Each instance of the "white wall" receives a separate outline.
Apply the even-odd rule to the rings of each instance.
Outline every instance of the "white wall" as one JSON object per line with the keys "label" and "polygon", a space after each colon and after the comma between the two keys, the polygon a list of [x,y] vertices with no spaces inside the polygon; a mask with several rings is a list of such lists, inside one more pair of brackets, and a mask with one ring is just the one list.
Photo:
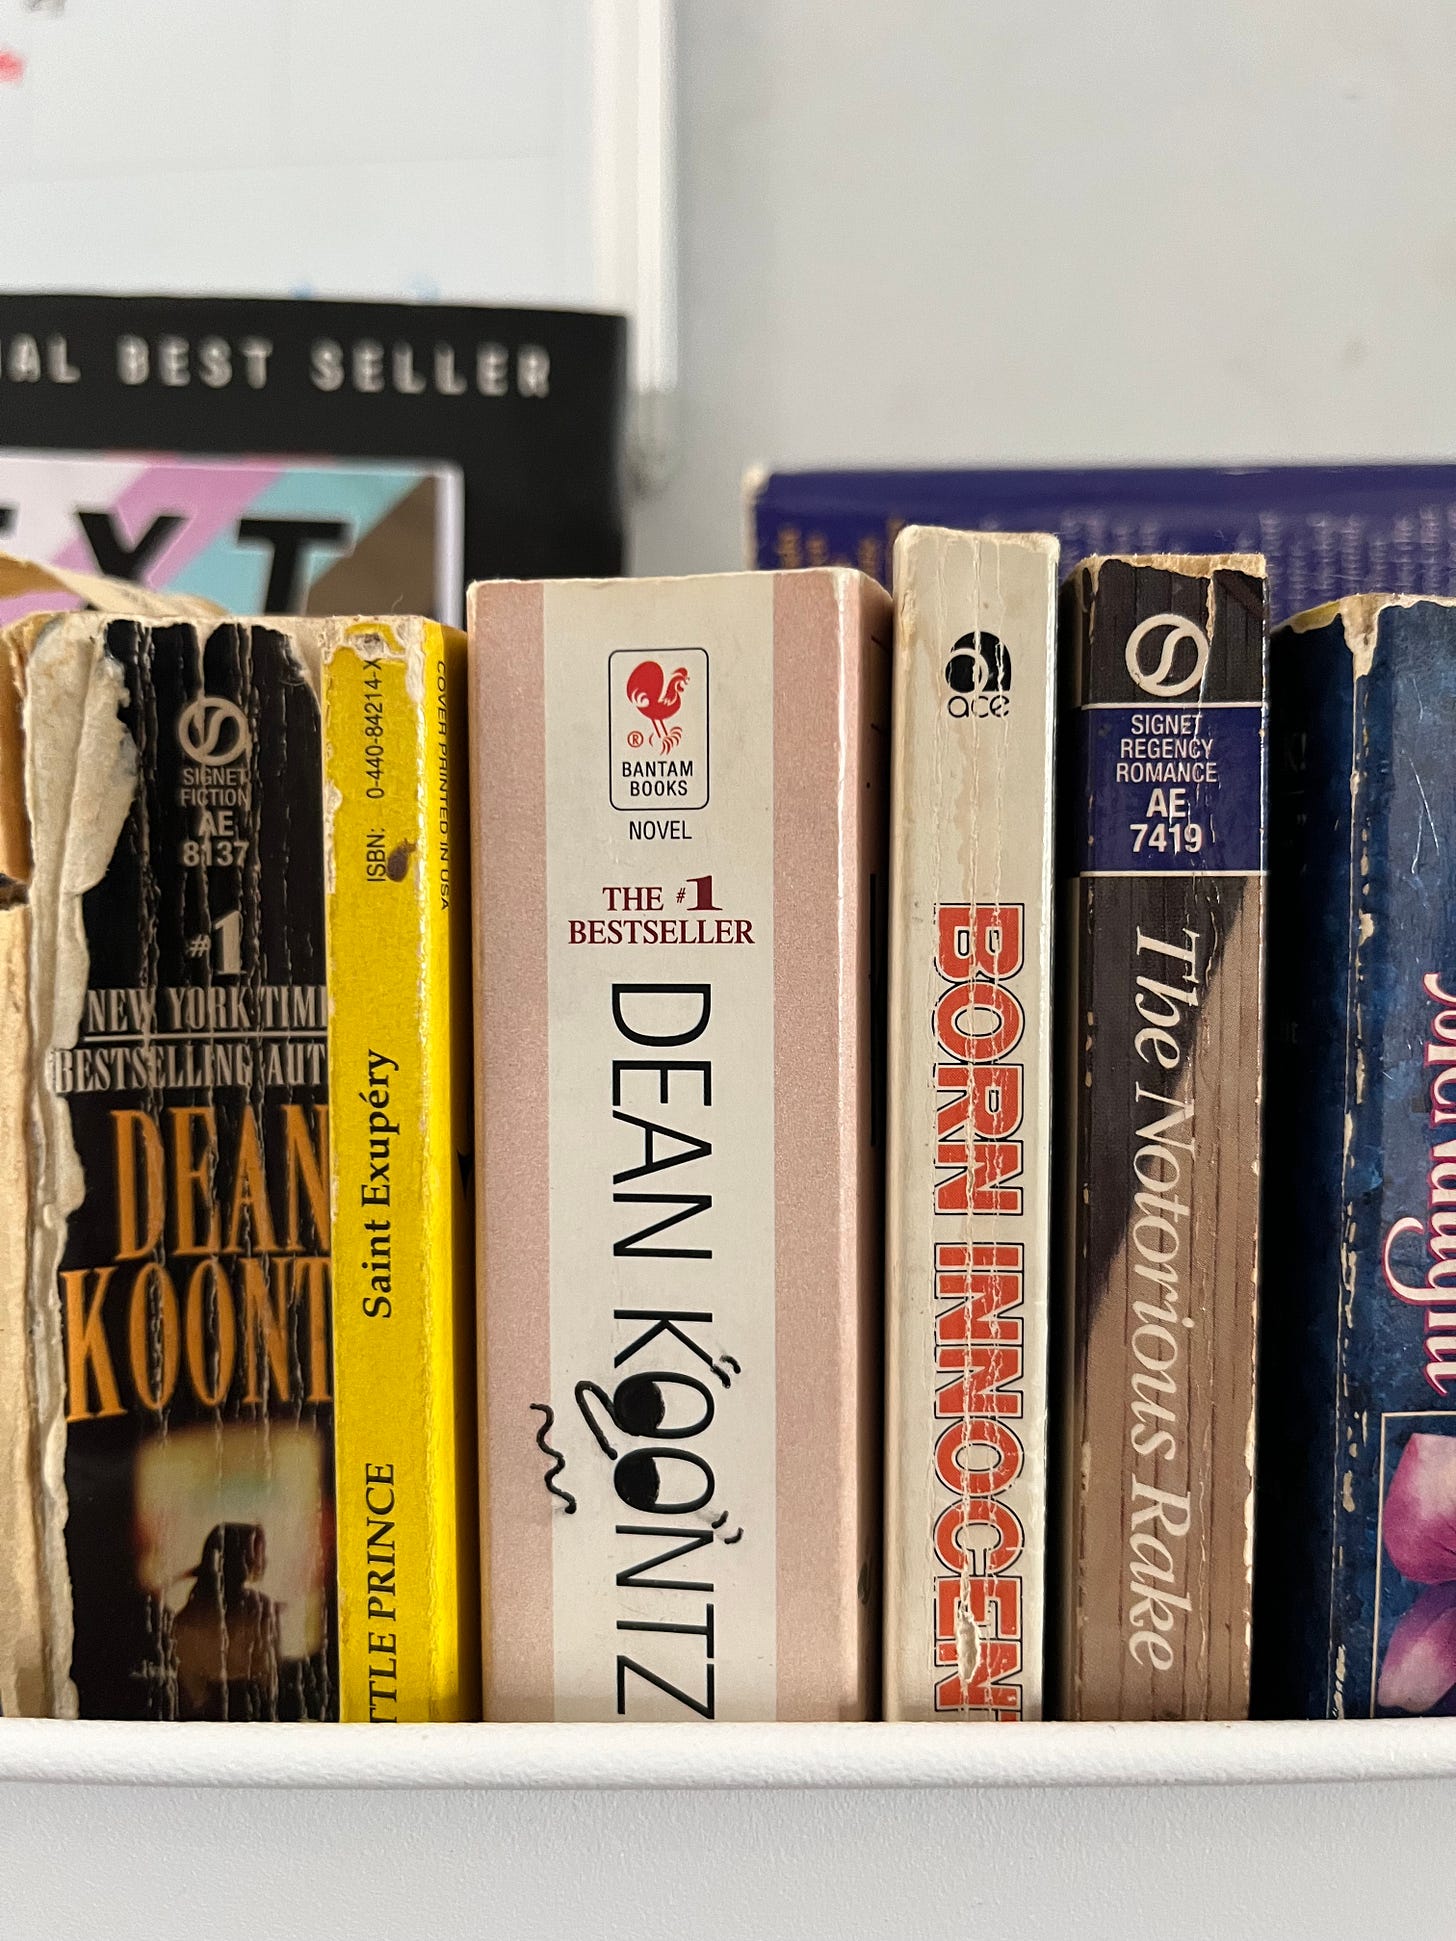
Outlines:
{"label": "white wall", "polygon": [[751,459],[789,464],[1456,455],[1456,4],[1446,0],[954,0],[682,0],[680,14],[681,462],[669,488],[638,507],[635,566],[643,572],[726,568],[740,561],[739,474]]}
{"label": "white wall", "polygon": [[0,277],[5,288],[295,294],[590,303],[599,295],[593,256],[592,0],[216,0],[0,0]]}

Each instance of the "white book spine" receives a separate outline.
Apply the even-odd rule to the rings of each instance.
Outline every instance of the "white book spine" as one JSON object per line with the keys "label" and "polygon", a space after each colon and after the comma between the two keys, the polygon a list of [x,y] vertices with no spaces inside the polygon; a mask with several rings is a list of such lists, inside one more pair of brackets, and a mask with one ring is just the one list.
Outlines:
{"label": "white book spine", "polygon": [[1058,549],[1054,538],[907,527],[894,547],[896,646],[893,705],[887,1278],[887,1498],[884,1697],[889,1719],[1034,1719],[1042,1716],[1047,1548],[1047,1377],[1051,1170],[1054,654]]}

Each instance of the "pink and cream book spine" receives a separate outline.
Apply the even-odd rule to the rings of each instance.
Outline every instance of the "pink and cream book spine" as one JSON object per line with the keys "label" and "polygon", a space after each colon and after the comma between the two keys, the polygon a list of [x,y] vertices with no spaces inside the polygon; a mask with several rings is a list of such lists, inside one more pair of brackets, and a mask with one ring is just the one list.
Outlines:
{"label": "pink and cream book spine", "polygon": [[1031,1720],[1042,1716],[1046,1616],[1048,1287],[1050,1241],[1054,648],[1058,547],[1053,537],[908,527],[897,537],[893,561],[896,639],[892,760],[887,1261],[887,1447],[884,1695],[887,1718],[914,1720]]}
{"label": "pink and cream book spine", "polygon": [[486,1717],[509,1720],[823,1720],[865,1718],[876,1700],[882,1150],[873,1010],[881,987],[890,609],[882,589],[847,569],[651,580],[479,584],[472,591],[471,721],[477,1001],[479,1281]]}

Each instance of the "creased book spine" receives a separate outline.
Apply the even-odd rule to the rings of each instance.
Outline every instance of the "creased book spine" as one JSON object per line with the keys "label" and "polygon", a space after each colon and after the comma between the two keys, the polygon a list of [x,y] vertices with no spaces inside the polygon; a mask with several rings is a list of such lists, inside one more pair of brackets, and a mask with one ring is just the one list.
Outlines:
{"label": "creased book spine", "polygon": [[30,1198],[27,1277],[49,1709],[131,1718],[316,1718],[336,1715],[326,1041],[318,699],[310,673],[283,632],[253,623],[151,623],[76,614],[40,626],[25,664],[24,769],[29,845]]}
{"label": "creased book spine", "polygon": [[1456,602],[1371,594],[1310,611],[1277,632],[1271,645],[1270,1032],[1266,1274],[1262,1340],[1256,1709],[1269,1716],[1352,1717],[1456,1714],[1456,947],[1452,868],[1456,813],[1450,730],[1456,705]]}
{"label": "creased book spine", "polygon": [[1042,1716],[1047,1524],[1047,1387],[1051,1164],[1052,755],[1058,542],[1044,535],[998,535],[909,527],[896,540],[894,564],[896,616],[891,909],[885,1714],[894,1719],[1033,1719]]}
{"label": "creased book spine", "polygon": [[32,1072],[29,990],[31,857],[24,797],[24,713],[28,640],[18,628],[0,635],[0,1211],[0,1424],[6,1425],[0,1436],[0,1712],[28,1717],[57,1710],[65,1693],[65,1669],[49,1649],[42,1603],[41,1508],[29,1342],[28,1241],[32,1209],[30,1131]]}
{"label": "creased book spine", "polygon": [[[33,909],[45,909],[50,890],[43,877],[37,900],[27,789],[29,659],[36,639],[52,622],[48,613],[29,612],[0,631],[0,1208],[0,1420],[5,1426],[0,1474],[0,1710],[10,1714],[73,1713],[77,1695],[70,1679],[71,1603],[64,1545],[64,1422],[54,1290],[32,1274],[32,1252],[42,1227],[61,1217],[51,1205],[41,1217],[35,1185],[42,1152],[32,1001]],[[0,599],[54,605],[57,596],[78,598],[101,612],[200,614],[216,610],[182,595],[169,603],[141,589],[0,553]],[[78,818],[94,817],[107,772],[102,761],[76,795]],[[103,622],[90,614],[69,619],[79,653],[89,654]],[[42,951],[47,977],[54,973],[54,950]]]}
{"label": "creased book spine", "polygon": [[478,1716],[477,1524],[475,1506],[474,1325],[468,1185],[470,1060],[468,862],[463,841],[465,636],[427,621],[339,620],[322,627],[332,1181],[340,1700],[342,1718],[380,1723]]}
{"label": "creased book spine", "polygon": [[1078,794],[1069,804],[1065,1146],[1068,1324],[1072,1385],[1067,1466],[1063,1705],[1069,1717],[1089,1719],[1236,1718],[1248,1713],[1263,971],[1266,588],[1258,556],[1099,558],[1082,564],[1067,588],[1065,659],[1080,738]]}
{"label": "creased book spine", "polygon": [[678,1720],[864,1717],[871,1707],[877,1564],[880,1234],[872,1018],[878,989],[889,623],[887,596],[852,572],[481,585],[472,590],[471,737],[474,815],[487,1716],[514,1719]]}

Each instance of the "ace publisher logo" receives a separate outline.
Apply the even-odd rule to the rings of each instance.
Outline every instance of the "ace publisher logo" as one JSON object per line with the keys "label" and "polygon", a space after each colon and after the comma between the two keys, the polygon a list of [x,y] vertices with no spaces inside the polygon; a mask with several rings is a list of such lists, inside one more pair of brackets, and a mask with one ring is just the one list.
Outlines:
{"label": "ace publisher logo", "polygon": [[617,650],[609,656],[610,797],[614,807],[621,810],[652,808],[687,810],[706,808],[709,794],[709,656],[703,648],[687,648],[664,651]]}
{"label": "ace publisher logo", "polygon": [[955,643],[943,671],[948,694],[946,711],[954,718],[1001,716],[1009,713],[1012,678],[1011,659],[1008,647],[993,633],[974,631],[963,635]]}

